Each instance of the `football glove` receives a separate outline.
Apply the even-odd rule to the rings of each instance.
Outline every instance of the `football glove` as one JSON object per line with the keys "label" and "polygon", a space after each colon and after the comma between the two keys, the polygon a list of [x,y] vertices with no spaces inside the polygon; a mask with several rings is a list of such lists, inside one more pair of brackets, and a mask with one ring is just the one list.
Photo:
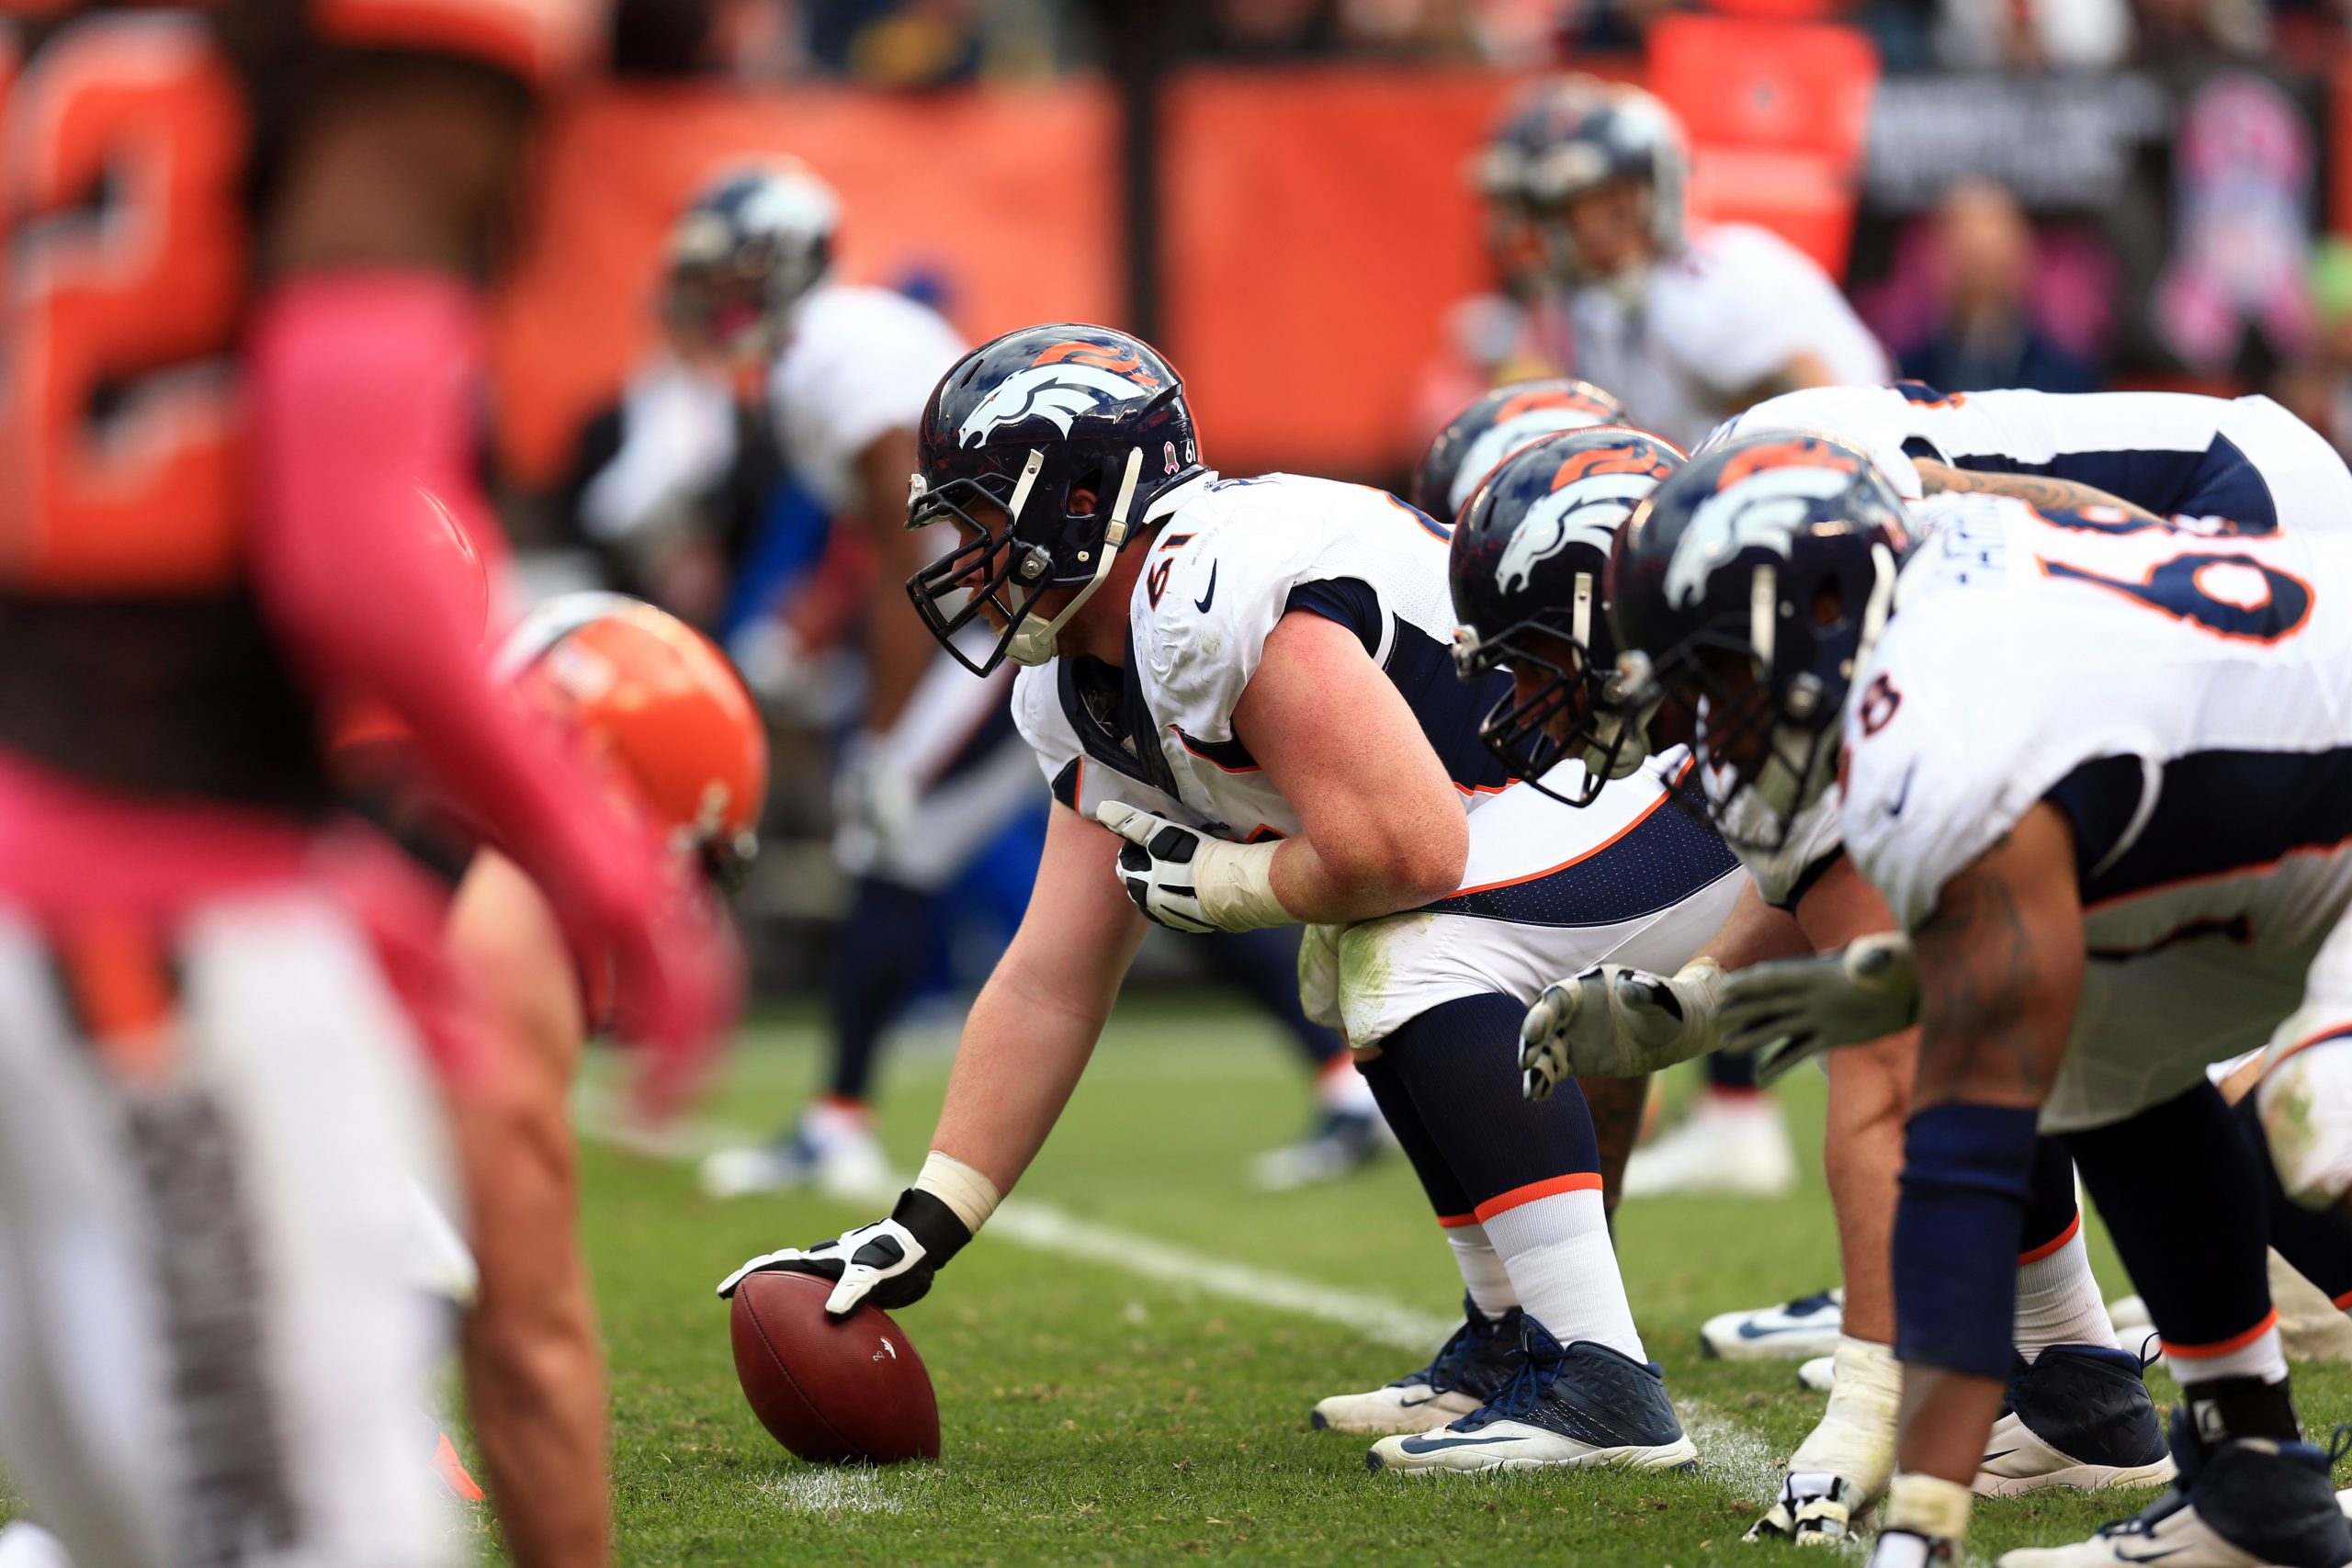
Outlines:
{"label": "football glove", "polygon": [[903,1307],[920,1300],[930,1290],[936,1271],[971,1239],[972,1233],[945,1202],[930,1192],[910,1188],[902,1193],[889,1218],[854,1228],[836,1238],[804,1248],[786,1248],[752,1258],[719,1282],[718,1295],[729,1299],[742,1280],[753,1273],[773,1270],[807,1273],[834,1282],[824,1307],[829,1315],[842,1317],[867,1300],[885,1310]]}
{"label": "football glove", "polygon": [[1522,1093],[1531,1101],[1544,1101],[1569,1077],[1638,1077],[1702,1054],[1715,1045],[1715,991],[1724,973],[1713,960],[1702,957],[1670,978],[1614,964],[1599,964],[1546,988],[1524,1018],[1521,1029]]}
{"label": "football glove", "polygon": [[1293,919],[1273,893],[1270,869],[1278,843],[1235,844],[1115,800],[1098,806],[1095,815],[1101,823],[1128,841],[1118,855],[1114,873],[1129,897],[1148,919],[1170,929],[1197,934],[1244,931],[1292,922]]}
{"label": "football glove", "polygon": [[1909,939],[1897,931],[1861,937],[1841,950],[1801,958],[1762,963],[1724,976],[1719,991],[1723,1050],[1754,1055],[1759,1084],[1770,1084],[1803,1060],[1833,1047],[1871,1042],[1910,1027],[1917,1018],[1919,1000],[1918,976]]}

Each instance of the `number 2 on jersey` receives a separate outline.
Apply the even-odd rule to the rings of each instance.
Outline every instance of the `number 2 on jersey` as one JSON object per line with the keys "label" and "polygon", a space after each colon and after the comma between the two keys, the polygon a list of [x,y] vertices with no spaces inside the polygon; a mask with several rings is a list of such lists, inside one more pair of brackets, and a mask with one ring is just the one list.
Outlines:
{"label": "number 2 on jersey", "polygon": [[10,248],[6,306],[6,364],[0,434],[0,582],[53,592],[183,592],[229,581],[239,544],[240,501],[232,352],[247,264],[242,209],[247,133],[238,86],[202,22],[191,15],[115,15],[67,24],[7,82],[0,166]]}

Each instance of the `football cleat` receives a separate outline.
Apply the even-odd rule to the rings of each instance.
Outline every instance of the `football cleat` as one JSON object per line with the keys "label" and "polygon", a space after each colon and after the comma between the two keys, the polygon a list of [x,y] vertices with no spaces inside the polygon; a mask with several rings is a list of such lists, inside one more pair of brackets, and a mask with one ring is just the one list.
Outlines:
{"label": "football cleat", "polygon": [[704,1160],[698,1174],[705,1194],[720,1200],[812,1188],[830,1197],[854,1201],[893,1198],[903,1183],[862,1115],[828,1106],[811,1106],[790,1134],[770,1145],[718,1150]]}
{"label": "football cleat", "polygon": [[1691,1194],[1761,1197],[1782,1197],[1795,1189],[1798,1172],[1793,1150],[1779,1104],[1768,1095],[1702,1093],[1680,1124],[1634,1153],[1626,1168],[1623,1191],[1627,1199]]}
{"label": "football cleat", "polygon": [[1746,1532],[1745,1540],[1784,1540],[1802,1545],[1830,1545],[1845,1540],[1874,1501],[1853,1481],[1831,1474],[1792,1472],[1783,1476],[1780,1494],[1770,1509]]}
{"label": "football cleat", "polygon": [[1566,1468],[1688,1469],[1695,1467],[1696,1450],[1683,1430],[1664,1389],[1662,1371],[1592,1341],[1577,1341],[1564,1348],[1535,1321],[1522,1317],[1522,1337],[1510,1382],[1478,1409],[1437,1430],[1383,1438],[1366,1455],[1370,1469],[1415,1472],[1467,1472]]}
{"label": "football cleat", "polygon": [[1807,1359],[1833,1355],[1841,1335],[1843,1287],[1795,1299],[1778,1306],[1717,1314],[1702,1325],[1701,1351],[1709,1358],[1729,1359]]}
{"label": "football cleat", "polygon": [[2174,1465],[2137,1357],[2127,1351],[2086,1346],[2047,1347],[2030,1366],[2020,1357],[2010,1380],[2001,1415],[1993,1427],[1973,1490],[1980,1496],[2012,1496],[2052,1487],[2091,1490],[2165,1483],[2174,1476]]}
{"label": "football cleat", "polygon": [[2261,1438],[2231,1438],[2208,1447],[2198,1438],[2184,1411],[2175,1410],[2171,1443],[2179,1470],[2173,1487],[2135,1516],[2104,1525],[2089,1540],[2054,1548],[2027,1548],[2002,1555],[1998,1568],[2100,1568],[2161,1562],[2168,1568],[2338,1568],[2352,1561],[2352,1533],[2330,1482],[2330,1454],[2309,1444]]}
{"label": "football cleat", "polygon": [[1265,1152],[1252,1160],[1250,1174],[1252,1185],[1261,1191],[1277,1192],[1342,1179],[1367,1167],[1397,1145],[1377,1110],[1367,1112],[1327,1107],[1306,1136],[1295,1143]]}
{"label": "football cleat", "polygon": [[1444,1343],[1430,1364],[1384,1387],[1362,1393],[1330,1396],[1317,1403],[1309,1417],[1313,1427],[1364,1435],[1414,1433],[1434,1429],[1473,1412],[1510,1381],[1521,1339],[1521,1311],[1513,1306],[1494,1319],[1486,1318],[1465,1296],[1464,1325]]}
{"label": "football cleat", "polygon": [[1820,1356],[1806,1359],[1798,1366],[1796,1376],[1799,1386],[1810,1392],[1829,1393],[1834,1389],[1836,1382],[1836,1371],[1834,1356]]}

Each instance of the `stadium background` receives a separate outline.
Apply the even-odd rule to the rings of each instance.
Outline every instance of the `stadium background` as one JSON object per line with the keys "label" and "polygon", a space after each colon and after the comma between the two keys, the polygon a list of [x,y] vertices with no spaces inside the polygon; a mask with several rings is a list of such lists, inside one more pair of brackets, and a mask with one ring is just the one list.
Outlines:
{"label": "stadium background", "polygon": [[[1162,344],[1188,377],[1208,459],[1229,473],[1286,468],[1383,483],[1401,480],[1433,429],[1510,357],[1514,333],[1464,168],[1480,137],[1520,82],[1563,66],[1644,82],[1680,114],[1693,141],[1695,211],[1772,226],[1828,266],[1905,368],[1953,391],[1989,384],[2269,391],[2339,443],[2352,443],[2352,246],[2327,234],[2352,224],[2352,56],[2342,0],[719,0],[713,7],[629,0],[615,78],[562,110],[541,158],[528,252],[499,311],[494,470],[533,589],[613,580],[706,624],[728,613],[597,553],[571,517],[602,418],[656,338],[661,237],[683,203],[718,168],[782,151],[807,160],[844,198],[841,276],[916,292],[975,341],[1041,319],[1102,320]],[[780,773],[763,863],[742,902],[767,993],[799,992],[820,976],[842,886],[826,851],[835,705],[809,694],[774,707]]]}

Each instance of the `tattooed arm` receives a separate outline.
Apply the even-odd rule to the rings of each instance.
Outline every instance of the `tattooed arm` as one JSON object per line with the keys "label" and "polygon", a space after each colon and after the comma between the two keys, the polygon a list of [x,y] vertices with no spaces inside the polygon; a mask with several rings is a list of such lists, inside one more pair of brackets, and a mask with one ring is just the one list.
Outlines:
{"label": "tattooed arm", "polygon": [[[1914,1116],[1934,1108],[1962,1106],[2030,1111],[2046,1099],[2073,1024],[2084,971],[2085,946],[2070,825],[2056,808],[2044,804],[2031,809],[2012,831],[1946,886],[1934,912],[1913,935],[1922,983],[1919,1065],[1912,1099]],[[1903,1472],[1933,1474],[1965,1485],[1974,1475],[2002,1396],[2002,1382],[1907,1359],[1898,1455]],[[1897,1217],[1896,1275],[1898,1344],[1914,1343],[1921,1300],[1953,1289],[1944,1271],[1920,1279],[1905,1267],[1905,1226],[1928,1211],[1912,1184],[1920,1173],[1916,1139],[1906,1158],[1906,1188]],[[1991,1257],[1945,1261],[1975,1271],[2010,1269],[2012,1255],[2003,1248]],[[2025,1173],[1975,1171],[1976,1180],[2015,1179],[2021,1190]]]}
{"label": "tattooed arm", "polygon": [[1996,494],[2024,500],[2041,512],[2066,511],[2102,507],[2117,510],[2136,521],[2162,524],[2162,518],[2108,492],[2082,483],[2042,475],[1988,473],[1958,468],[1931,459],[1920,458],[1914,460],[1925,494],[1957,491]]}

